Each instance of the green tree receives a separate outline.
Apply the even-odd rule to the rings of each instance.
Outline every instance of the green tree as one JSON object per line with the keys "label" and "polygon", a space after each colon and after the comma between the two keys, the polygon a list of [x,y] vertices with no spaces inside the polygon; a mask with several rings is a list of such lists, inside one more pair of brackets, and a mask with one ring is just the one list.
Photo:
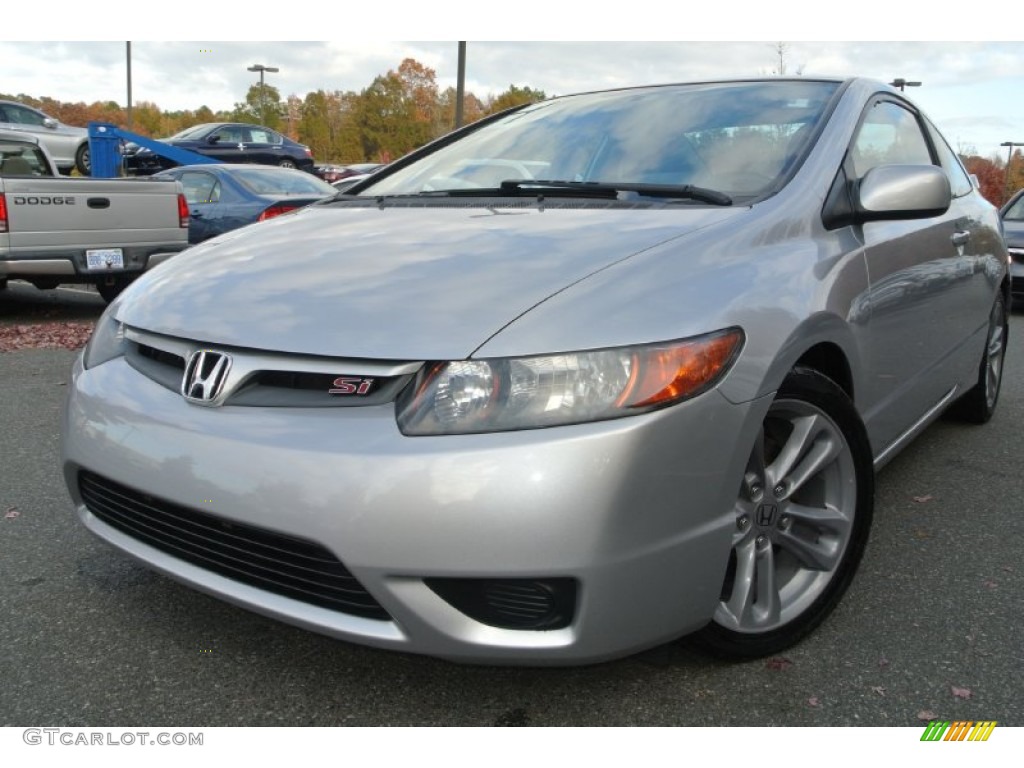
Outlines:
{"label": "green tree", "polygon": [[280,93],[276,87],[265,83],[262,87],[258,82],[250,86],[244,102],[236,103],[232,115],[232,119],[239,122],[257,123],[276,130],[281,128],[282,114],[285,110],[282,105]]}
{"label": "green tree", "polygon": [[497,96],[490,99],[485,114],[493,114],[519,105],[531,103],[545,99],[547,95],[542,91],[524,87],[520,88],[513,84],[508,89]]}
{"label": "green tree", "polygon": [[417,119],[417,107],[414,100],[408,96],[406,84],[396,72],[390,70],[386,75],[378,76],[369,87],[362,91],[355,106],[355,122],[363,149],[363,156],[370,161],[388,162],[427,142],[431,137],[431,124]]}

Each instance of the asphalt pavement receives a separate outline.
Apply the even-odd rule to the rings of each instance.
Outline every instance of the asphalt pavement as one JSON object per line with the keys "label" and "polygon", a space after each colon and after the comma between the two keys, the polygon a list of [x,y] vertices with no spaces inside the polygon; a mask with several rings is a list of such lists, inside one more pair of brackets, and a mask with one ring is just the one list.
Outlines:
{"label": "asphalt pavement", "polygon": [[[879,474],[874,528],[861,570],[837,611],[807,640],[776,659],[726,665],[675,643],[628,659],[581,668],[549,669],[477,667],[351,645],[266,619],[188,589],[148,570],[99,541],[77,523],[58,468],[58,419],[74,351],[37,350],[0,353],[0,683],[0,726],[458,725],[565,726],[634,725],[687,726],[833,725],[924,726],[922,719],[995,720],[1002,725],[1024,725],[1024,617],[1021,596],[1024,592],[1024,477],[1020,463],[1024,447],[1024,315],[1014,315],[1002,399],[995,420],[981,428],[942,419]],[[71,300],[76,319],[99,316],[103,303],[88,295]],[[8,302],[0,316],[18,315]]]}

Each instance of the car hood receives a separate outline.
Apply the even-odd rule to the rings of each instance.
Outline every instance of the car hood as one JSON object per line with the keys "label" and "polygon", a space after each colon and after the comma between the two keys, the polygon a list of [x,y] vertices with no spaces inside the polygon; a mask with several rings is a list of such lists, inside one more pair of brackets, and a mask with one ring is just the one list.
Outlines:
{"label": "car hood", "polygon": [[423,207],[314,206],[224,235],[180,254],[132,285],[119,304],[118,318],[132,327],[206,343],[318,355],[400,360],[459,359],[467,357],[503,327],[559,291],[618,261],[740,213],[747,209],[674,208],[670,209]]}

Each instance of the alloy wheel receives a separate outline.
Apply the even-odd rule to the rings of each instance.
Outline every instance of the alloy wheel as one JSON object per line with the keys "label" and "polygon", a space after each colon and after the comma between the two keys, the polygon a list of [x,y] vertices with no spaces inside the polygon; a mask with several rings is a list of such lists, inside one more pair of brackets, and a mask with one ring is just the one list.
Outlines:
{"label": "alloy wheel", "polygon": [[825,592],[843,561],[853,530],[858,498],[857,468],[846,436],[832,418],[817,405],[800,399],[777,399],[771,406],[751,455],[735,506],[736,524],[728,573],[713,621],[731,632],[759,634],[776,631],[803,614]]}

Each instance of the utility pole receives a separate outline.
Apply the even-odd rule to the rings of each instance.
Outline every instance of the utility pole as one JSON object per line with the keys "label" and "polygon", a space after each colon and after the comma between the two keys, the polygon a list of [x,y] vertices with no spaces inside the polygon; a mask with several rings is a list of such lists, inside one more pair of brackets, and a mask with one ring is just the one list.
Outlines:
{"label": "utility pole", "polygon": [[464,120],[465,75],[466,51],[466,42],[461,40],[458,44],[458,60],[457,83],[456,101],[455,124],[456,129],[460,128],[463,124]]}
{"label": "utility pole", "polygon": [[127,40],[126,45],[127,77],[127,103],[126,114],[127,130],[132,131],[132,86],[131,63],[131,42]]}

